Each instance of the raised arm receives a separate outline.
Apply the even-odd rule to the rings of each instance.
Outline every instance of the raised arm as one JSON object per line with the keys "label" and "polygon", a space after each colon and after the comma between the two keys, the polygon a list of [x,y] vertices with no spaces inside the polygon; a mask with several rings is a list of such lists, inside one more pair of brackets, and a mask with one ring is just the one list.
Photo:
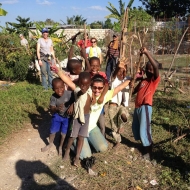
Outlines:
{"label": "raised arm", "polygon": [[81,48],[81,54],[82,56],[85,60],[85,71],[89,71],[88,72],[91,70],[90,66],[89,61],[86,55],[86,49],[85,48]]}
{"label": "raised arm", "polygon": [[74,82],[73,84],[73,81],[66,75],[65,74],[62,70],[58,70],[60,69],[55,66],[57,65],[52,65],[51,68],[51,70],[55,72],[63,81],[65,83],[73,90],[75,90],[76,86]]}
{"label": "raised arm", "polygon": [[145,54],[149,60],[153,68],[154,72],[154,79],[158,78],[159,74],[158,64],[156,62],[152,57],[149,51],[144,47],[142,48],[140,49],[142,50],[140,50],[142,54]]}
{"label": "raised arm", "polygon": [[114,89],[113,96],[111,97],[114,97],[117,93],[121,91],[126,87],[128,86],[131,81],[129,80],[127,80],[125,81],[118,86]]}

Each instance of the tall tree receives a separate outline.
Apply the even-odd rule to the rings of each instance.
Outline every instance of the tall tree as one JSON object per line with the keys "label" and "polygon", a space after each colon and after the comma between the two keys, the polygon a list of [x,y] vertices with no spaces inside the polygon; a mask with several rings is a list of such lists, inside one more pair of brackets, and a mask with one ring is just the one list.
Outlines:
{"label": "tall tree", "polygon": [[[125,9],[125,2],[124,2],[121,0],[117,1],[119,2],[119,10],[116,9],[114,5],[109,2],[108,3],[110,7],[106,6],[106,8],[112,13],[108,15],[104,18],[108,18],[110,19],[112,18],[117,20],[119,22],[115,22],[114,25],[115,30],[119,30],[121,29],[122,21],[124,15]],[[133,4],[134,0],[129,0],[129,2],[127,6],[129,8],[131,8],[132,4]]]}
{"label": "tall tree", "polygon": [[15,19],[19,22],[17,23],[11,22],[7,22],[7,24],[11,26],[11,28],[7,27],[7,31],[8,29],[11,33],[11,31],[16,31],[16,33],[21,33],[25,35],[23,36],[28,36],[29,34],[29,26],[30,28],[33,24],[34,23],[30,21],[30,18],[23,18],[19,16]]}
{"label": "tall tree", "polygon": [[188,0],[140,0],[145,7],[145,10],[151,15],[155,17],[170,18],[179,15],[185,15],[185,14],[190,8],[190,1]]}
{"label": "tall tree", "polygon": [[96,22],[92,22],[90,25],[90,28],[93,29],[99,29],[103,28],[103,22],[99,21],[94,21]]}
{"label": "tall tree", "polygon": [[113,27],[113,23],[112,25],[111,19],[107,18],[105,22],[104,23],[103,28],[108,29],[112,29]]}
{"label": "tall tree", "polygon": [[85,24],[86,24],[87,19],[85,19],[81,16],[83,15],[76,15],[75,17],[75,15],[71,17],[67,17],[67,24],[72,25],[74,25],[79,26],[79,27],[84,25]]}

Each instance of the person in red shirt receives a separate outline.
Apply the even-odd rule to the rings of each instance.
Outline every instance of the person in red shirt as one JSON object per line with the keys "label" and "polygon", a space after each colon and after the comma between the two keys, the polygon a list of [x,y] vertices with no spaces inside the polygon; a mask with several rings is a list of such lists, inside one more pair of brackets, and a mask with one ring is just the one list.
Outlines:
{"label": "person in red shirt", "polygon": [[143,158],[146,159],[150,160],[152,157],[152,146],[153,142],[152,141],[151,128],[151,124],[152,108],[153,96],[160,81],[160,79],[158,67],[158,62],[152,58],[152,57],[148,51],[145,47],[144,47],[140,49],[141,53],[141,54],[145,54],[149,60],[146,65],[145,71],[147,78],[143,79],[135,88],[133,94],[137,93],[135,104],[135,108],[133,118],[132,129],[134,136],[135,140],[139,140],[141,141],[144,148],[144,153]]}
{"label": "person in red shirt", "polygon": [[77,43],[78,47],[82,48],[86,48],[91,46],[92,45],[90,40],[88,34],[86,34],[86,45],[85,42],[85,35],[84,33],[84,38],[83,39],[78,41]]}

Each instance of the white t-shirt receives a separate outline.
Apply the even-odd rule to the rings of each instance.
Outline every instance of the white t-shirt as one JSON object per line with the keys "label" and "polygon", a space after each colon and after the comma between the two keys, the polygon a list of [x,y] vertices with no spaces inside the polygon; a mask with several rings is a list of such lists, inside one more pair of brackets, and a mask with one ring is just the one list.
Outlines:
{"label": "white t-shirt", "polygon": [[20,41],[21,45],[27,47],[28,43],[28,41],[24,38],[21,40]]}
{"label": "white t-shirt", "polygon": [[37,42],[38,43],[40,44],[40,52],[44,53],[45,54],[51,54],[51,48],[53,45],[53,43],[51,39],[49,37],[45,42],[45,39],[43,38],[39,38]]}
{"label": "white t-shirt", "polygon": [[[128,107],[129,97],[129,86],[128,86],[126,87],[122,90],[123,91],[118,92],[118,94],[113,97],[111,101],[112,103],[116,103],[119,107],[123,101],[123,104],[127,107]],[[127,78],[125,79],[121,81],[122,80],[119,80],[116,76],[115,80],[111,83],[111,89],[113,89],[120,85],[122,83],[127,79],[129,78]]]}
{"label": "white t-shirt", "polygon": [[[91,110],[89,122],[89,126],[88,130],[89,132],[97,126],[97,123],[101,112],[103,107],[105,104],[106,103],[110,100],[112,99],[113,94],[114,90],[108,90],[108,91],[104,97],[104,100],[102,104],[98,104],[97,102],[93,105],[91,105]],[[96,99],[97,101],[99,97],[97,97]]]}
{"label": "white t-shirt", "polygon": [[101,53],[101,49],[100,48],[96,46],[97,47],[90,47],[86,48],[86,52],[88,55],[88,57],[96,57],[100,58]]}

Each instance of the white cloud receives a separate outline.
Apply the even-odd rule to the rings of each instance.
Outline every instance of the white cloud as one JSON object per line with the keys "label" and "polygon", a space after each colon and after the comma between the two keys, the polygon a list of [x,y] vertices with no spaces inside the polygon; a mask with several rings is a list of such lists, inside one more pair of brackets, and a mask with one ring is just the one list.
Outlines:
{"label": "white cloud", "polygon": [[17,0],[7,0],[3,1],[0,1],[1,4],[14,4],[20,2]]}
{"label": "white cloud", "polygon": [[104,7],[98,6],[92,6],[88,8],[100,11],[106,11],[108,10]]}
{"label": "white cloud", "polygon": [[53,2],[51,2],[47,0],[39,1],[41,0],[36,0],[37,4],[44,5],[51,5],[55,3]]}
{"label": "white cloud", "polygon": [[72,10],[80,10],[82,8],[76,7],[71,7]]}

